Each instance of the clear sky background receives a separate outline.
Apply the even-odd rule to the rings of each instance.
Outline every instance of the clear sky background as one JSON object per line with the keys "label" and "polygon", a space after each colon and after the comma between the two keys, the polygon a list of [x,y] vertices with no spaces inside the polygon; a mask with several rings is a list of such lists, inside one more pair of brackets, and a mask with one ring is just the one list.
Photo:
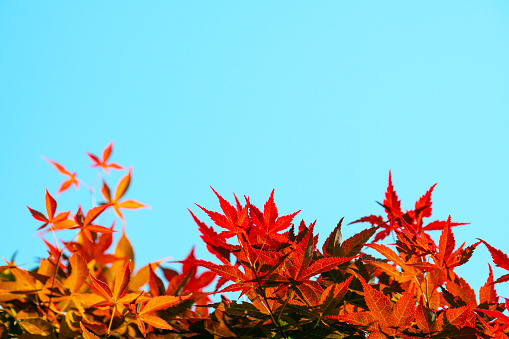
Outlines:
{"label": "clear sky background", "polygon": [[[43,211],[45,188],[54,194],[63,178],[41,156],[56,160],[91,185],[97,174],[85,152],[99,154],[111,140],[115,143],[111,160],[133,168],[132,184],[125,197],[148,204],[153,208],[126,212],[127,233],[135,248],[137,267],[168,256],[181,261],[195,244],[198,258],[211,259],[186,208],[193,210],[204,222],[208,219],[193,203],[215,210],[220,207],[209,185],[231,201],[233,191],[239,196],[247,195],[261,208],[273,189],[281,215],[301,210],[297,220],[316,221],[321,244],[342,216],[347,223],[369,214],[383,214],[383,210],[375,201],[383,201],[390,169],[403,207],[409,209],[432,184],[438,183],[433,196],[434,221],[452,216],[453,221],[472,223],[455,230],[457,243],[473,244],[477,236],[508,253],[509,81],[509,1],[244,1],[56,2],[0,1],[0,171],[1,255],[9,259],[17,249],[17,263],[26,268],[35,267],[38,257],[45,256],[45,247],[35,233],[40,223],[32,218],[25,205]],[[489,253],[481,245],[460,272],[476,291],[487,280]],[[60,212],[92,207],[87,189],[72,189],[57,197]],[[360,231],[363,225],[344,226],[344,237]],[[112,188],[124,173],[116,172],[106,178]],[[499,293],[509,298],[509,282],[497,286]],[[101,220],[109,226],[112,214]]]}

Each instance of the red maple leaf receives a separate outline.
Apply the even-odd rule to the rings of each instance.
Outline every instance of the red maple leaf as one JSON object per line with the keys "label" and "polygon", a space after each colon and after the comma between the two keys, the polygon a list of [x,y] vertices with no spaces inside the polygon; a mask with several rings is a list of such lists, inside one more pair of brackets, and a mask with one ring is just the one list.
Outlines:
{"label": "red maple leaf", "polygon": [[392,176],[389,170],[389,180],[387,190],[385,194],[385,198],[381,206],[384,207],[388,220],[386,223],[381,216],[372,215],[358,219],[350,223],[351,224],[362,222],[368,222],[382,229],[374,237],[373,243],[380,241],[387,237],[392,232],[402,230],[412,235],[416,235],[423,230],[427,231],[434,230],[443,230],[448,225],[451,227],[469,224],[447,221],[434,221],[424,226],[423,223],[423,218],[427,218],[431,216],[432,212],[432,207],[431,195],[436,184],[433,185],[415,204],[415,209],[403,212],[401,208],[401,204],[392,184]]}
{"label": "red maple leaf", "polygon": [[410,328],[415,318],[416,309],[414,295],[413,287],[409,288],[398,300],[394,305],[388,296],[372,287],[361,278],[360,279],[363,287],[364,297],[369,311],[358,312],[336,316],[328,316],[331,318],[354,325],[366,327],[370,334],[370,338],[376,338],[395,337],[402,334],[406,329]]}
{"label": "red maple leaf", "polygon": [[80,233],[84,235],[90,242],[94,242],[91,232],[102,233],[109,233],[116,232],[111,228],[107,228],[103,226],[97,225],[92,223],[99,215],[103,213],[106,208],[110,207],[110,205],[102,205],[93,208],[89,210],[85,217],[80,206],[74,220],[78,224],[70,229],[80,229]]}
{"label": "red maple leaf", "polygon": [[71,211],[61,213],[57,215],[55,215],[57,207],[57,202],[49,193],[46,189],[45,199],[45,203],[47,214],[46,216],[40,212],[33,209],[27,206],[32,215],[35,219],[44,223],[44,224],[39,227],[38,230],[44,229],[48,224],[52,230],[59,230],[67,228],[75,224],[73,222],[67,219]]}
{"label": "red maple leaf", "polygon": [[109,174],[109,170],[107,169],[111,168],[117,170],[122,170],[125,168],[113,162],[108,163],[109,158],[111,154],[113,145],[112,141],[108,146],[106,146],[102,153],[102,158],[100,159],[96,156],[92,154],[87,152],[87,154],[93,162],[94,163],[90,166],[94,168],[97,167],[101,167],[106,174]]}

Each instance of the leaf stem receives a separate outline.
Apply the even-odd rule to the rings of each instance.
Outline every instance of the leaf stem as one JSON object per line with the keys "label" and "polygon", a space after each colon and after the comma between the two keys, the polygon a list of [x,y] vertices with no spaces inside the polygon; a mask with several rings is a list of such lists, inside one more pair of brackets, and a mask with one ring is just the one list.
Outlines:
{"label": "leaf stem", "polygon": [[107,332],[108,336],[110,333],[112,324],[116,309],[116,306],[113,306],[112,314],[111,317],[108,328]]}
{"label": "leaf stem", "polygon": [[55,268],[55,272],[53,276],[48,303],[48,307],[46,311],[46,317],[49,321],[49,310],[50,310],[53,293],[54,284],[55,282],[59,267],[60,260],[63,252],[63,250],[59,250],[59,254],[57,259],[55,263],[54,262]]}

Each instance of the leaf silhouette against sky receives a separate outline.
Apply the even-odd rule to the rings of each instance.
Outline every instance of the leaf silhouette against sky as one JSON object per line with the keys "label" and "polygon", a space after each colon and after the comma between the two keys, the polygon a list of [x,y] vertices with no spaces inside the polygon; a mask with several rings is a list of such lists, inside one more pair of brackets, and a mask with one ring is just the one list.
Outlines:
{"label": "leaf silhouette against sky", "polygon": [[113,199],[109,187],[103,179],[103,185],[101,191],[105,199],[107,204],[112,206],[119,217],[124,220],[123,214],[121,213],[120,209],[128,209],[149,208],[149,206],[133,200],[126,200],[122,202],[120,200],[125,194],[129,187],[131,179],[131,167],[128,172],[119,182],[115,190],[115,194]]}
{"label": "leaf silhouette against sky", "polygon": [[46,189],[45,201],[45,205],[47,213],[47,216],[38,211],[34,210],[27,206],[30,211],[32,215],[35,219],[44,223],[37,229],[40,230],[49,225],[51,229],[55,229],[55,230],[67,228],[75,224],[67,219],[71,211],[61,213],[55,216],[56,211],[57,207],[57,202],[49,193]]}
{"label": "leaf silhouette against sky", "polygon": [[106,146],[102,153],[102,156],[100,160],[97,156],[87,152],[87,154],[93,162],[93,164],[89,167],[94,167],[92,168],[98,167],[102,168],[105,173],[109,175],[109,168],[117,170],[122,170],[125,168],[115,163],[111,162],[108,163],[109,158],[112,152],[113,145],[112,141],[108,146]]}
{"label": "leaf silhouette against sky", "polygon": [[76,172],[72,173],[63,167],[62,165],[47,158],[43,157],[43,159],[51,164],[62,174],[68,177],[67,179],[63,181],[59,188],[57,192],[57,195],[65,191],[72,186],[73,184],[77,190],[79,186],[78,180],[76,177],[77,173]]}

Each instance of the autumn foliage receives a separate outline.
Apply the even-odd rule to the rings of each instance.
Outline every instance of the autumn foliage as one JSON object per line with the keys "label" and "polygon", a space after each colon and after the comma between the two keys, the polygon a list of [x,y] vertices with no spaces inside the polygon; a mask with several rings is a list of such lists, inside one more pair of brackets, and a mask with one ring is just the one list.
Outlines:
{"label": "autumn foliage", "polygon": [[[509,280],[509,272],[495,280],[491,268],[485,283],[477,293],[454,270],[466,264],[480,245],[488,247],[495,265],[509,271],[509,257],[481,239],[470,245],[456,245],[452,227],[466,224],[448,220],[432,220],[432,194],[435,184],[416,202],[413,209],[404,211],[392,183],[391,173],[382,206],[385,214],[363,217],[351,223],[365,223],[367,228],[345,240],[342,235],[343,218],[320,246],[314,223],[296,222],[298,212],[281,216],[276,207],[273,190],[262,209],[253,205],[247,197],[229,202],[215,191],[221,211],[213,211],[197,205],[211,219],[212,224],[203,222],[190,210],[191,217],[197,225],[209,252],[218,259],[214,262],[197,259],[193,251],[178,263],[179,270],[171,269],[163,259],[137,269],[134,260],[134,252],[126,234],[125,220],[121,210],[149,207],[143,203],[125,198],[133,171],[111,161],[112,143],[103,150],[101,158],[87,152],[94,168],[106,175],[112,170],[126,171],[113,192],[104,177],[97,198],[95,188],[87,185],[72,172],[53,160],[45,159],[65,177],[56,193],[62,193],[74,186],[87,188],[100,203],[86,211],[79,207],[74,211],[59,212],[56,200],[47,189],[40,206],[27,207],[48,251],[37,267],[29,271],[8,260],[0,268],[0,338],[144,338],[474,338],[505,338],[509,330],[509,318],[503,313],[509,305],[496,294],[495,285]],[[108,210],[113,211],[122,225],[119,231],[114,224],[101,226],[99,217]],[[66,241],[58,240],[56,234],[65,231],[73,237]],[[391,246],[380,242],[389,235],[395,240]],[[440,233],[438,244],[430,235],[433,230]],[[118,242],[113,244],[113,232],[122,232]],[[226,292],[237,292],[232,301],[225,296]],[[212,303],[211,294],[220,295],[219,302]],[[375,257],[364,253],[369,249],[380,254]]]}

